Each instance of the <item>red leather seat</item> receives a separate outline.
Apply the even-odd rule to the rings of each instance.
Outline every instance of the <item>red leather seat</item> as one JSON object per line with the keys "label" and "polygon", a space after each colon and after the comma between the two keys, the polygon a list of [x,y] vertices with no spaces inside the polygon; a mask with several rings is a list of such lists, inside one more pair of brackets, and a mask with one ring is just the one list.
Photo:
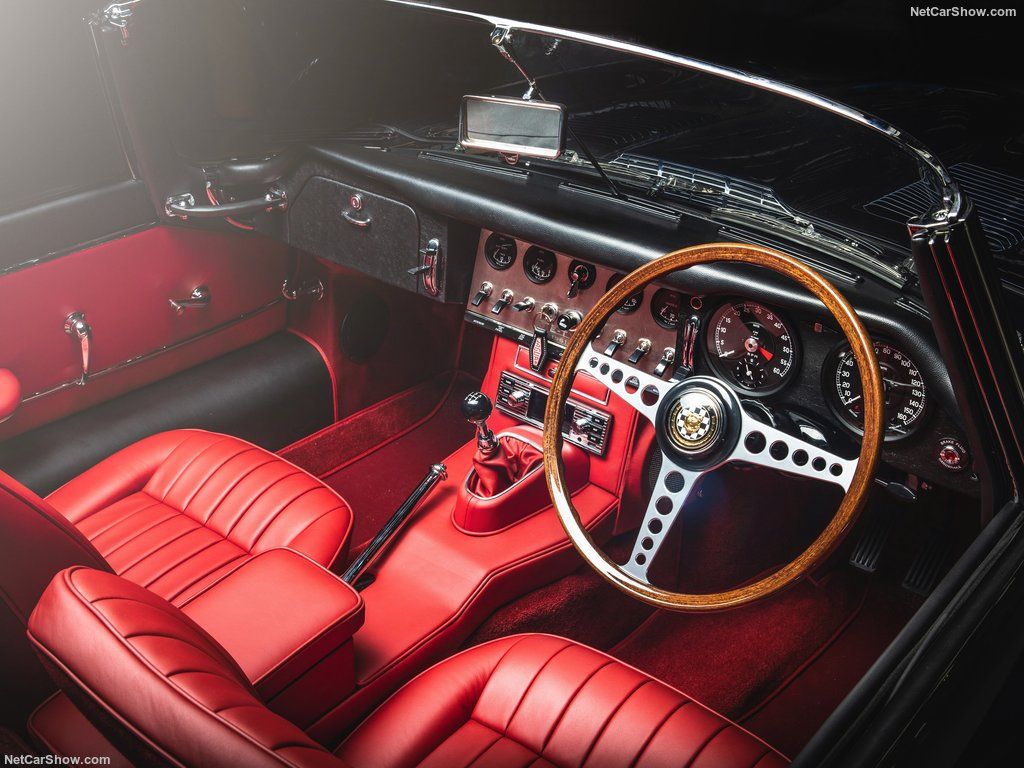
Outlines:
{"label": "red leather seat", "polygon": [[374,713],[332,754],[262,703],[239,667],[201,628],[165,600],[115,575],[77,566],[61,572],[49,586],[29,620],[29,636],[61,685],[124,754],[138,764],[209,766],[350,766],[354,768],[401,768],[405,766],[665,766],[769,768],[785,765],[785,759],[751,734],[666,685],[603,654],[565,639],[543,635],[514,636],[475,647],[435,666],[406,685]]}
{"label": "red leather seat", "polygon": [[0,718],[19,722],[53,690],[24,636],[27,617],[55,573],[74,564],[112,570],[179,605],[231,570],[264,551],[288,546],[327,568],[344,555],[353,521],[349,507],[336,493],[310,475],[273,454],[236,438],[195,430],[181,430],[159,434],[129,446],[66,484],[44,500],[0,471],[0,645],[11,662],[0,665]]}
{"label": "red leather seat", "polygon": [[243,561],[270,549],[284,547],[296,550],[328,568],[346,548],[353,518],[349,507],[335,492],[301,469],[264,450],[237,438],[198,430],[176,430],[146,438],[114,454],[54,492],[46,499],[90,541],[116,573],[179,605]]}

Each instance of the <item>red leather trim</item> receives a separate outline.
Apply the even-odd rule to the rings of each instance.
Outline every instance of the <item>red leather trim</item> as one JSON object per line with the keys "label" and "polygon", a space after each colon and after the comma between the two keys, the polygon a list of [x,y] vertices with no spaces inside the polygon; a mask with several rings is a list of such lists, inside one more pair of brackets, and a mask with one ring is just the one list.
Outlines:
{"label": "red leather trim", "polygon": [[351,527],[351,509],[334,491],[298,467],[244,440],[199,430],[176,430],[155,435],[125,448],[61,487],[47,499],[94,544],[110,565],[117,572],[179,605],[257,553],[287,546],[328,567],[346,550]]}
{"label": "red leather trim", "polygon": [[180,606],[183,612],[206,630],[232,656],[265,700],[275,695],[352,637],[363,622],[364,605],[359,593],[311,559],[289,549],[274,549],[254,557]]}
{"label": "red leather trim", "polygon": [[72,568],[57,574],[30,618],[28,635],[39,651],[67,677],[70,684],[96,704],[135,741],[174,766],[255,766],[338,767],[338,761],[295,726],[266,709],[255,696],[243,673],[206,633],[180,611],[143,588],[118,577],[85,568]]}
{"label": "red leather trim", "polygon": [[19,379],[8,369],[4,368],[0,368],[0,423],[6,420],[14,413],[21,401],[21,387]]}
{"label": "red leather trim", "polygon": [[[233,320],[278,298],[286,269],[286,248],[270,238],[164,226],[157,226],[0,277],[0,327],[19,329],[0,337],[0,361],[20,379],[23,396],[76,379],[82,371],[79,344],[64,332],[64,320],[71,312],[84,312],[93,332],[91,367],[94,372],[186,340]],[[72,387],[23,404],[16,415],[0,428],[0,440],[254,342],[285,327],[286,318],[284,303],[194,342],[95,379],[84,387]],[[198,285],[207,285],[213,298],[207,308],[176,315],[167,300],[186,296]]]}
{"label": "red leather trim", "polygon": [[[551,503],[542,469],[539,465],[513,486],[494,496],[486,497],[476,494],[471,489],[475,469],[471,469],[460,487],[452,515],[453,524],[461,531],[474,535],[490,535],[501,532],[529,517],[549,508]],[[590,459],[587,453],[566,441],[563,445],[562,456],[570,491],[573,495],[586,484],[589,474]],[[509,436],[529,443],[542,451],[542,433],[532,426],[520,426],[501,431],[499,438]]]}
{"label": "red leather trim", "polygon": [[546,635],[519,635],[477,646],[439,663],[404,686],[360,725],[335,753],[358,768],[404,768],[474,764],[566,766],[692,766],[696,768],[782,768],[787,760],[753,735],[667,685],[603,653],[563,638]]}

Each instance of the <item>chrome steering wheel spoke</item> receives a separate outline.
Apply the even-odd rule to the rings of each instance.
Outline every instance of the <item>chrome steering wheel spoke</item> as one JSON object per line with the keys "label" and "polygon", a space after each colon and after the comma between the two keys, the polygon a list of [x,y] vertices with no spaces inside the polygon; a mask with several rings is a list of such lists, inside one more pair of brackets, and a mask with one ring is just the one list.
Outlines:
{"label": "chrome steering wheel spoke", "polygon": [[574,369],[578,372],[582,371],[597,379],[651,422],[655,423],[659,408],[667,393],[678,382],[662,380],[626,364],[620,362],[598,351],[590,343]]}
{"label": "chrome steering wheel spoke", "polygon": [[742,461],[796,475],[836,484],[845,491],[849,489],[858,465],[858,460],[843,458],[806,441],[763,423],[743,411],[740,436],[733,452],[726,461]]}
{"label": "chrome steering wheel spoke", "polygon": [[686,469],[675,464],[670,457],[662,453],[661,469],[653,490],[640,528],[628,561],[620,567],[628,574],[645,583],[650,583],[647,574],[650,567],[685,505],[686,501],[704,472]]}

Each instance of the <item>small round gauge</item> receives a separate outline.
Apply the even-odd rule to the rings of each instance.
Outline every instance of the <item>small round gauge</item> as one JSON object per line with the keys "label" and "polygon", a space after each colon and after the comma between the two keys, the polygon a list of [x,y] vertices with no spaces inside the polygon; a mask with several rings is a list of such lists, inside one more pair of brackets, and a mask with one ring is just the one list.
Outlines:
{"label": "small round gauge", "polygon": [[[639,308],[643,300],[643,292],[639,291],[627,297],[619,306],[616,311],[622,314],[631,314]],[[606,285],[606,291],[611,290],[625,275],[618,273],[613,275],[608,281]]]}
{"label": "small round gauge", "polygon": [[532,282],[538,284],[545,284],[553,279],[557,271],[557,260],[554,252],[535,246],[530,246],[526,252],[523,262],[523,269],[528,279]]}
{"label": "small round gauge", "polygon": [[484,256],[490,266],[497,270],[502,271],[506,270],[514,264],[517,254],[517,246],[515,240],[508,236],[497,233],[492,233],[485,242],[484,249]]}
{"label": "small round gauge", "polygon": [[712,316],[706,340],[712,367],[725,379],[748,393],[763,395],[778,391],[796,371],[798,352],[796,341],[782,318],[772,310],[758,303],[748,301],[723,304]]}
{"label": "small round gauge", "polygon": [[683,298],[681,294],[669,289],[663,288],[656,291],[652,298],[650,308],[651,314],[656,323],[663,328],[674,330],[678,327],[682,310]]}
{"label": "small round gauge", "polygon": [[[885,440],[897,440],[912,434],[922,422],[927,410],[928,402],[927,389],[918,367],[910,357],[891,344],[875,340],[872,345],[882,374],[885,403]],[[827,400],[838,418],[855,433],[863,433],[863,389],[855,358],[849,345],[845,343],[831,353],[824,369]]]}

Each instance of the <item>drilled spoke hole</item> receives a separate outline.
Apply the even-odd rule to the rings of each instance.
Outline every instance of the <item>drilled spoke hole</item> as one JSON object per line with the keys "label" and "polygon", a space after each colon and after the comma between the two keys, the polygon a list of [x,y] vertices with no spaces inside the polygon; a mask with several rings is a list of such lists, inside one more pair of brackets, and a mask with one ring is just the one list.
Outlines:
{"label": "drilled spoke hole", "polygon": [[663,515],[667,515],[673,511],[673,503],[671,497],[663,496],[656,501],[655,507],[658,513]]}
{"label": "drilled spoke hole", "polygon": [[766,445],[766,439],[764,435],[758,431],[754,431],[747,435],[744,442],[747,450],[752,454],[758,454],[762,452]]}
{"label": "drilled spoke hole", "polygon": [[639,389],[640,383],[637,377],[631,375],[626,381],[624,385],[625,391],[629,394],[635,394]]}
{"label": "drilled spoke hole", "polygon": [[824,470],[826,466],[826,462],[824,458],[820,457],[815,457],[812,462],[812,466],[816,471],[820,472]]}
{"label": "drilled spoke hole", "polygon": [[666,477],[665,482],[666,488],[673,493],[678,493],[684,488],[686,481],[684,476],[678,472],[670,472]]}
{"label": "drilled spoke hole", "polygon": [[782,441],[777,441],[772,443],[769,452],[772,458],[776,460],[783,460],[788,456],[789,450],[788,445]]}
{"label": "drilled spoke hole", "polygon": [[802,449],[799,449],[794,452],[792,456],[792,460],[795,464],[799,466],[803,466],[807,464],[809,457],[806,451]]}
{"label": "drilled spoke hole", "polygon": [[645,406],[652,406],[656,404],[660,398],[660,392],[653,386],[646,386],[641,394],[641,399]]}

